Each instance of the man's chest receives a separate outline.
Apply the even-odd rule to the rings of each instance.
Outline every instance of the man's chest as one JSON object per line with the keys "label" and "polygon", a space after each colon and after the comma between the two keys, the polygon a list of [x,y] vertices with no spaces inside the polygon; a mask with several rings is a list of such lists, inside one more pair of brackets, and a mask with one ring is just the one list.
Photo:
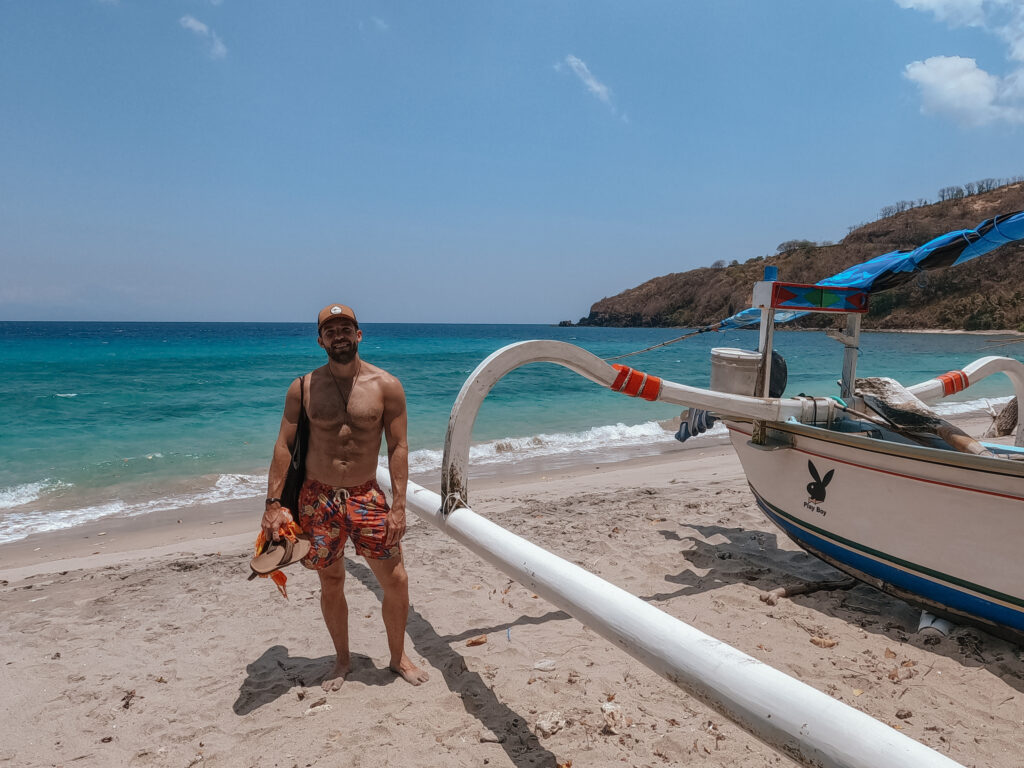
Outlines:
{"label": "man's chest", "polygon": [[312,393],[311,401],[307,404],[307,411],[312,429],[337,433],[344,431],[367,431],[381,428],[383,418],[383,402],[380,393],[371,388],[357,388],[346,398],[341,393],[328,390]]}

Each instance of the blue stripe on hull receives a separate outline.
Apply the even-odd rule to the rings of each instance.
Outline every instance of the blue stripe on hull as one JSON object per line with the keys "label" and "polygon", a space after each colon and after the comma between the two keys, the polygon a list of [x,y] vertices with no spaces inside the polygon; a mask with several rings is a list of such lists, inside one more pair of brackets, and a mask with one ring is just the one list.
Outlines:
{"label": "blue stripe on hull", "polygon": [[871,577],[892,585],[897,588],[955,612],[976,618],[986,623],[994,623],[1024,632],[1024,612],[963,591],[946,583],[936,582],[838,545],[832,541],[798,527],[777,513],[773,507],[754,490],[754,496],[763,512],[795,542]]}

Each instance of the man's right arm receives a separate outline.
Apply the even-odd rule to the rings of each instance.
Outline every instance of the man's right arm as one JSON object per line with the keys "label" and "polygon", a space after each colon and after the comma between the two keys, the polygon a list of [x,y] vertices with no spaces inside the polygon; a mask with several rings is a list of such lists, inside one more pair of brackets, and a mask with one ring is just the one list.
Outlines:
{"label": "man's right arm", "polygon": [[[272,459],[268,473],[268,486],[267,499],[279,498],[284,488],[297,429],[301,406],[300,393],[302,378],[292,382],[288,390],[283,414],[278,436],[274,446]],[[279,528],[294,519],[291,510],[281,506],[279,502],[266,503],[261,525],[266,537],[275,541],[279,539]]]}

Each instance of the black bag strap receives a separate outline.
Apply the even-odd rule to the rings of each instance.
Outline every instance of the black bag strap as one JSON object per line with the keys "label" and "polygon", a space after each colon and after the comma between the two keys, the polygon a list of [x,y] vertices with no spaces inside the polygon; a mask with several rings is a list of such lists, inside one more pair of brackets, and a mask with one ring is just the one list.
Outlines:
{"label": "black bag strap", "polygon": [[292,465],[296,470],[302,465],[307,439],[308,441],[309,422],[305,405],[305,397],[306,375],[298,377],[300,385],[300,413],[298,419],[292,454]]}

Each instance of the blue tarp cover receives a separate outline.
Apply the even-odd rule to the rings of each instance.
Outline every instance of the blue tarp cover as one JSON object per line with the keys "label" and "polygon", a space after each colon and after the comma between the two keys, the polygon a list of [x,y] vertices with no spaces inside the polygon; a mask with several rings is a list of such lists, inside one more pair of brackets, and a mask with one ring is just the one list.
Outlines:
{"label": "blue tarp cover", "polygon": [[[817,285],[854,287],[870,292],[880,292],[907,282],[920,272],[958,265],[988,253],[1006,244],[1024,239],[1024,211],[989,218],[973,230],[957,230],[938,237],[910,251],[893,251],[848,268],[837,274],[819,281]],[[707,329],[721,330],[746,327],[760,323],[761,311],[750,307]],[[801,311],[776,312],[775,319],[777,323],[786,322],[809,313]]]}

